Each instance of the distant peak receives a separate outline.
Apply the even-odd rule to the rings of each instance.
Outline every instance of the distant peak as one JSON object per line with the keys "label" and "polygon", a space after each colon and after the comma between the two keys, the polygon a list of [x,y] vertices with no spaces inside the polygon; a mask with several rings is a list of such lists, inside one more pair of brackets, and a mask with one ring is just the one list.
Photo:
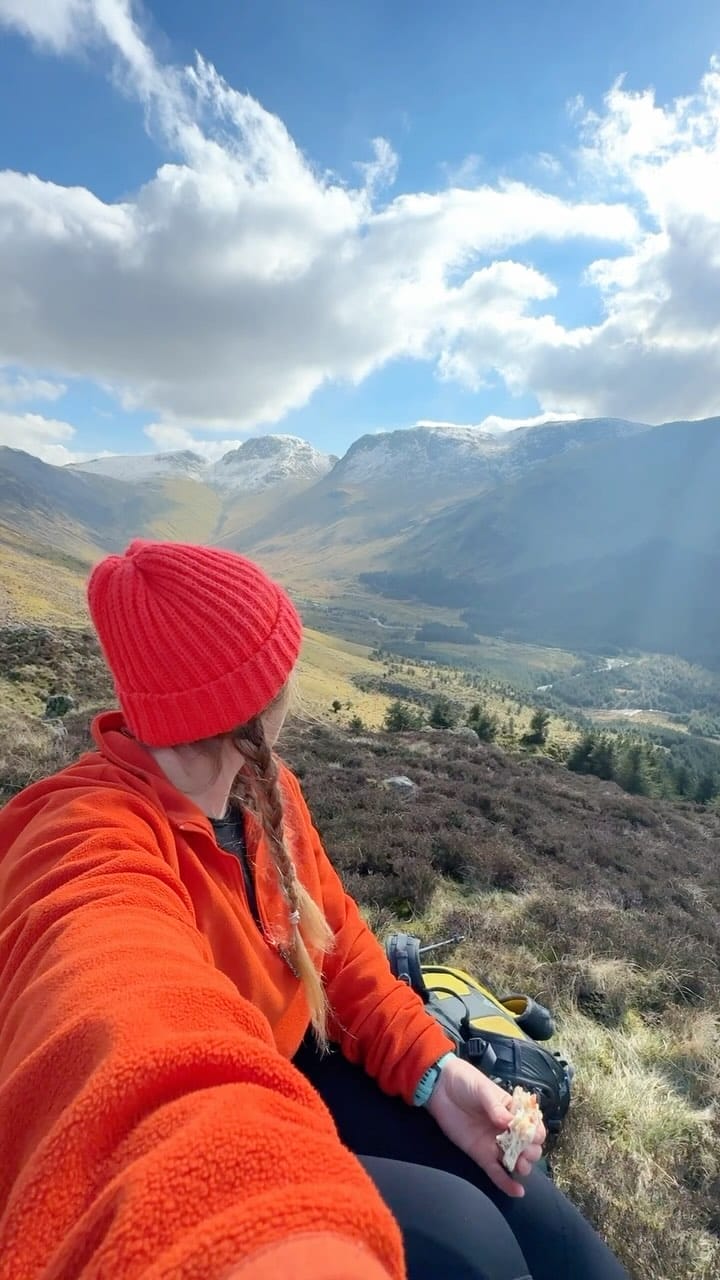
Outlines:
{"label": "distant peak", "polygon": [[302,438],[281,434],[251,438],[226,454],[210,468],[208,482],[224,489],[231,488],[241,492],[257,492],[282,483],[317,480],[327,473],[335,462],[334,458],[319,451]]}
{"label": "distant peak", "polygon": [[234,449],[223,455],[222,462],[240,457],[267,457],[275,455],[301,453],[313,453],[317,452],[308,442],[290,435],[268,435],[260,437],[253,437],[243,442]]}
{"label": "distant peak", "polygon": [[170,451],[146,456],[153,457],[160,462],[175,462],[179,464],[183,462],[192,463],[205,466],[208,460],[198,453],[188,449],[180,451]]}

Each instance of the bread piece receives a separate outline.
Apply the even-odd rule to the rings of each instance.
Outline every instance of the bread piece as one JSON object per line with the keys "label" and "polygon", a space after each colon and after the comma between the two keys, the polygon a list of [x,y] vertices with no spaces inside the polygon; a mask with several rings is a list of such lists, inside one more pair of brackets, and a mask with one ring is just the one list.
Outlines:
{"label": "bread piece", "polygon": [[509,1129],[497,1136],[497,1141],[503,1152],[502,1164],[509,1173],[514,1173],[519,1156],[533,1143],[542,1119],[541,1113],[537,1097],[517,1085],[513,1091],[510,1109],[512,1116]]}

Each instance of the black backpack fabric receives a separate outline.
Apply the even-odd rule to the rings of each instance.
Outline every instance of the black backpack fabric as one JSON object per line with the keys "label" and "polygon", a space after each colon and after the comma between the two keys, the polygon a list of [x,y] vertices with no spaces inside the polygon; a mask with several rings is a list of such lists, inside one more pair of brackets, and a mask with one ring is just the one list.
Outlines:
{"label": "black backpack fabric", "polygon": [[385,947],[392,972],[422,998],[430,1014],[435,1017],[454,1042],[459,1056],[468,1060],[510,1093],[517,1084],[537,1095],[551,1146],[559,1133],[569,1108],[573,1070],[565,1059],[538,1042],[549,1039],[555,1032],[554,1020],[548,1010],[527,996],[511,995],[501,999],[488,987],[458,968],[423,963],[420,938],[410,934],[394,933],[387,938]]}

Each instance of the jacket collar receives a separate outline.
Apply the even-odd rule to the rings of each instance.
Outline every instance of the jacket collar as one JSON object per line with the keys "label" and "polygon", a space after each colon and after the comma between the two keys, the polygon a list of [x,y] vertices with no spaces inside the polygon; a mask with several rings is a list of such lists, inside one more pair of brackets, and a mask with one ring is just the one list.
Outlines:
{"label": "jacket collar", "polygon": [[[101,757],[125,774],[129,785],[141,792],[153,803],[161,808],[174,828],[179,831],[194,830],[206,835],[216,847],[215,835],[209,818],[186,796],[173,786],[150,753],[131,734],[120,711],[101,712],[92,722],[91,733]],[[277,892],[277,875],[258,821],[253,813],[245,813],[248,850],[254,861],[258,906],[265,934],[270,939],[287,934],[288,908]],[[273,886],[268,894],[267,885]]]}
{"label": "jacket collar", "polygon": [[133,737],[127,728],[121,711],[102,712],[94,718],[91,727],[92,737],[103,758],[133,776],[142,784],[142,790],[150,789],[172,824],[179,827],[194,826],[212,835],[212,826],[206,815],[186,796],[172,785],[148,750]]}

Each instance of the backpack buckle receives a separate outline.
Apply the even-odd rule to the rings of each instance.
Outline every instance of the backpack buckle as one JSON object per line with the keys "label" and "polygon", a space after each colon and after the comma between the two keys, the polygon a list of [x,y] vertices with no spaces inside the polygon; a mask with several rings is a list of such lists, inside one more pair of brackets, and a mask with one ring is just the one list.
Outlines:
{"label": "backpack buckle", "polygon": [[491,1045],[481,1037],[472,1037],[465,1042],[467,1057],[479,1066],[482,1072],[489,1075],[497,1061],[497,1055]]}

